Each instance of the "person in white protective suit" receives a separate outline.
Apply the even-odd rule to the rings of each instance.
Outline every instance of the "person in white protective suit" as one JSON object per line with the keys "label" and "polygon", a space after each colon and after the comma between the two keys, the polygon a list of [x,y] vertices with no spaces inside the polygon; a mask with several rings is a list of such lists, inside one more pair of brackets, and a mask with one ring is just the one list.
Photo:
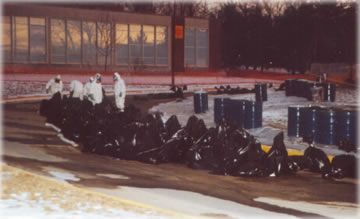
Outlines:
{"label": "person in white protective suit", "polygon": [[61,80],[61,76],[59,75],[58,75],[54,78],[50,79],[46,85],[46,93],[51,93],[49,94],[53,95],[58,92],[60,92],[60,94],[62,97],[63,83]]}
{"label": "person in white protective suit", "polygon": [[100,73],[97,73],[95,77],[95,79],[90,85],[90,87],[88,97],[89,101],[91,101],[94,106],[97,104],[98,104],[102,103],[103,99],[103,93],[101,81],[101,77]]}
{"label": "person in white protective suit", "polygon": [[83,85],[80,81],[76,80],[72,80],[74,81],[71,81],[70,86],[70,96],[73,98],[80,98],[78,99],[83,100]]}
{"label": "person in white protective suit", "polygon": [[124,81],[120,76],[118,72],[115,72],[114,75],[113,79],[115,83],[114,84],[114,94],[116,106],[120,111],[124,111],[125,105],[126,90],[126,86]]}
{"label": "person in white protective suit", "polygon": [[94,78],[92,77],[90,77],[89,80],[85,85],[83,89],[83,97],[87,98],[90,91],[90,88],[91,84],[94,80]]}

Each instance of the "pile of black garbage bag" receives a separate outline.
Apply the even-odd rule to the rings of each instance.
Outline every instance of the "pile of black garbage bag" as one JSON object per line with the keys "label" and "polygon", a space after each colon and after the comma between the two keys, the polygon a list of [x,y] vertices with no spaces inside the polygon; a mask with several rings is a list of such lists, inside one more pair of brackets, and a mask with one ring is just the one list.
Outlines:
{"label": "pile of black garbage bag", "polygon": [[229,95],[236,94],[240,94],[255,93],[255,89],[240,88],[239,86],[238,86],[234,88],[229,85],[225,86],[222,85],[218,87],[215,86],[216,92],[218,94],[231,94]]}
{"label": "pile of black garbage bag", "polygon": [[298,171],[305,169],[321,173],[324,178],[331,178],[356,177],[356,157],[352,155],[340,155],[335,157],[331,163],[325,153],[319,149],[309,145],[303,156],[289,156],[284,143],[284,136],[282,132],[275,136],[272,147],[267,153],[262,150],[260,143],[244,129],[238,129],[231,121],[221,120],[215,127],[207,128],[203,120],[193,116],[189,118],[185,127],[182,127],[174,114],[164,123],[159,114],[148,114],[143,116],[137,108],[132,105],[125,108],[124,112],[118,111],[106,96],[102,103],[94,106],[87,100],[80,101],[76,98],[61,97],[60,94],[56,94],[49,100],[42,100],[39,114],[47,118],[47,122],[57,126],[65,137],[79,144],[83,152],[89,152],[127,160],[136,160],[150,164],[171,163],[182,163],[193,169],[207,170],[211,173],[215,174],[237,176],[277,176],[296,173]]}
{"label": "pile of black garbage bag", "polygon": [[170,92],[158,93],[152,93],[145,96],[134,96],[134,99],[136,100],[140,100],[157,99],[169,99],[174,98],[178,100],[180,100],[184,99],[184,91],[187,90],[187,85],[182,86],[184,87],[177,86],[173,86],[170,88]]}

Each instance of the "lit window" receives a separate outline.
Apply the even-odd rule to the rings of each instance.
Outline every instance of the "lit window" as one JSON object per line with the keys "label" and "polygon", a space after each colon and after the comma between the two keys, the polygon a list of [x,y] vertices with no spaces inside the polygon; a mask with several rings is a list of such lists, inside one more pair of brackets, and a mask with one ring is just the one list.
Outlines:
{"label": "lit window", "polygon": [[109,65],[111,62],[111,45],[112,47],[111,38],[111,25],[107,23],[97,23],[97,36],[98,48],[97,52],[98,58],[98,64]]}
{"label": "lit window", "polygon": [[67,23],[67,62],[70,63],[81,63],[81,25],[80,21],[72,21],[68,20]]}
{"label": "lit window", "polygon": [[206,29],[195,29],[185,28],[185,65],[191,66],[206,67],[208,66],[208,30]]}
{"label": "lit window", "polygon": [[28,30],[28,18],[26,17],[15,17],[15,28],[14,26],[15,32],[15,60],[19,62],[24,62],[28,61],[28,47],[29,43],[28,39],[29,35]]}
{"label": "lit window", "polygon": [[6,17],[2,17],[2,43],[1,48],[3,55],[3,59],[6,63],[7,62],[11,61],[11,20],[9,16],[4,16]]}
{"label": "lit window", "polygon": [[165,65],[169,64],[168,63],[168,28],[165,26],[156,26],[156,64]]}
{"label": "lit window", "polygon": [[155,64],[155,43],[154,45],[155,40],[154,39],[155,35],[154,26],[146,25],[144,25],[143,28],[144,37],[143,38],[144,52],[144,56],[143,61],[144,59],[144,64]]}
{"label": "lit window", "polygon": [[30,17],[30,60],[33,62],[45,62],[46,60],[46,44],[45,25],[45,19],[43,18],[34,18]]}
{"label": "lit window", "polygon": [[115,35],[116,39],[116,63],[119,64],[128,64],[129,58],[129,53],[128,34],[128,25],[126,24],[116,24],[116,31]]}
{"label": "lit window", "polygon": [[130,61],[132,64],[139,65],[143,64],[142,55],[142,36],[141,25],[131,24],[130,25],[129,35],[130,55]]}
{"label": "lit window", "polygon": [[96,24],[92,22],[83,22],[83,63],[86,64],[92,64],[96,63]]}
{"label": "lit window", "polygon": [[65,28],[65,24],[64,20],[56,19],[51,19],[51,59],[52,63],[65,63],[66,61],[66,53],[65,55],[66,49]]}

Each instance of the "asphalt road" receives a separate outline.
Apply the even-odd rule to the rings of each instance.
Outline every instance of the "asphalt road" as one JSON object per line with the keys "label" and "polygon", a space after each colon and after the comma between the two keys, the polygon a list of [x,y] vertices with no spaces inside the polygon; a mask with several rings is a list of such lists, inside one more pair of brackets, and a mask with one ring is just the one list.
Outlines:
{"label": "asphalt road", "polygon": [[[3,162],[11,166],[42,175],[49,176],[48,169],[55,169],[71,173],[81,180],[75,181],[68,180],[72,185],[117,195],[116,190],[122,187],[140,189],[156,188],[171,189],[188,191],[269,211],[300,217],[324,217],[321,215],[300,209],[294,209],[282,207],[263,202],[254,201],[257,197],[265,197],[290,201],[298,201],[317,204],[339,203],[357,204],[357,187],[359,182],[353,179],[333,180],[322,179],[320,174],[312,173],[308,171],[301,171],[294,175],[262,178],[238,177],[212,175],[205,171],[193,170],[179,164],[169,164],[153,165],[132,161],[120,160],[95,154],[83,153],[78,149],[64,143],[56,135],[56,131],[44,126],[45,118],[41,117],[38,112],[40,101],[23,101],[19,102],[3,103],[3,133],[2,146]],[[144,112],[154,105],[166,100],[136,100],[132,97],[128,97],[127,104],[133,103]],[[183,209],[188,199],[178,200],[184,201],[184,206],[180,205],[174,206],[169,203],[163,203],[163,207],[168,207],[180,212],[195,214],[193,210]],[[145,197],[136,197],[137,201],[158,205],[162,204]],[[200,215],[214,217],[230,217],[227,215],[218,215],[202,211]],[[156,197],[156,189],[150,197]],[[109,177],[105,175],[118,177]]]}

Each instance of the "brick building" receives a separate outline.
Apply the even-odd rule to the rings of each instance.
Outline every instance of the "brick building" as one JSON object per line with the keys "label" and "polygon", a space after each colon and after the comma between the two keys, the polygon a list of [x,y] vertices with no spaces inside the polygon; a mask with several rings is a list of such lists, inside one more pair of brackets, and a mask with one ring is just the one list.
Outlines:
{"label": "brick building", "polygon": [[121,12],[117,12],[113,10],[101,10],[76,7],[66,7],[59,5],[29,3],[31,4],[9,3],[3,5],[2,26],[2,49],[4,73],[9,74],[18,72],[25,73],[54,73],[109,72],[142,72],[146,73],[155,72],[159,73],[182,72],[204,72],[215,71],[220,65],[221,49],[220,34],[221,26],[218,20],[166,16]]}

